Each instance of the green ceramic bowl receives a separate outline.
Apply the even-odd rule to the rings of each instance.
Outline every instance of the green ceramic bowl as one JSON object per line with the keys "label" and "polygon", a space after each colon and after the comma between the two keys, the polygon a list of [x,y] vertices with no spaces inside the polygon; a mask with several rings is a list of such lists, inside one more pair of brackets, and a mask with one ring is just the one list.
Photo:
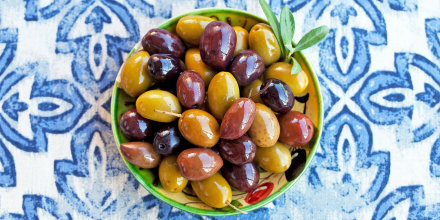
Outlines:
{"label": "green ceramic bowl", "polygon": [[[304,147],[306,154],[304,162],[295,168],[294,173],[286,178],[286,174],[274,174],[261,170],[259,187],[251,193],[245,193],[233,190],[233,200],[231,203],[245,211],[251,211],[259,208],[269,203],[290,189],[302,175],[311,162],[318,146],[322,131],[323,121],[323,107],[321,94],[317,77],[313,72],[310,66],[302,53],[297,53],[295,56],[309,77],[309,85],[303,97],[296,101],[294,109],[303,112],[311,119],[315,127],[315,132],[314,137],[308,145]],[[154,171],[147,169],[142,169],[129,163],[124,159],[126,165],[140,183],[144,187],[152,194],[161,200],[175,207],[188,212],[201,215],[214,216],[226,216],[240,214],[240,213],[228,207],[220,209],[214,209],[202,203],[189,188],[180,193],[169,193],[162,188]],[[174,17],[159,25],[158,28],[166,29],[175,33],[175,27],[179,19],[188,15],[201,15],[215,18],[215,19],[227,22],[233,26],[241,26],[248,30],[255,24],[262,22],[267,23],[267,21],[261,18],[243,11],[231,9],[207,8],[193,11]],[[118,150],[121,143],[128,141],[121,132],[119,126],[119,116],[128,109],[133,108],[135,99],[131,98],[120,89],[115,81],[111,103],[111,118],[112,128]],[[134,52],[141,49],[140,43],[130,52],[129,56]]]}

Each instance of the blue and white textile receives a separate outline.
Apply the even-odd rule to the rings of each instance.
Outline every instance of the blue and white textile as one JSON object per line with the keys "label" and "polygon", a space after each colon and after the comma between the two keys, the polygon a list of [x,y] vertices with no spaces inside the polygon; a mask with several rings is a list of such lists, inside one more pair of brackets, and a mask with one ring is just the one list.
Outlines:
{"label": "blue and white textile", "polygon": [[[211,7],[228,7],[241,9],[262,16],[257,0],[193,0],[183,1],[161,0],[4,0],[0,2],[0,219],[156,219],[168,219],[207,218],[186,213],[161,202],[140,186],[125,166],[115,146],[110,126],[110,98],[116,73],[127,54],[144,33],[170,17],[196,8]],[[285,3],[295,12],[297,36],[319,25],[329,25],[330,33],[319,45],[304,52],[319,77],[325,102],[325,121],[321,145],[310,168],[293,188],[270,204],[247,215],[240,215],[241,219],[440,219],[440,0],[269,0],[270,5],[278,14]]]}

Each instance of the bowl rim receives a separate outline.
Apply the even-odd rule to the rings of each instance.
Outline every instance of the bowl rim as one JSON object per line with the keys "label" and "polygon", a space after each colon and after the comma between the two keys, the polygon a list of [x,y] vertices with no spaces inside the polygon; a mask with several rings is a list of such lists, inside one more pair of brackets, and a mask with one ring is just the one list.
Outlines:
{"label": "bowl rim", "polygon": [[[207,210],[184,205],[169,198],[162,194],[152,187],[144,182],[144,178],[137,173],[134,172],[134,168],[130,166],[128,161],[124,158],[120,150],[120,142],[117,130],[117,123],[118,119],[116,113],[116,109],[118,105],[116,98],[120,91],[115,80],[112,93],[111,102],[111,127],[115,143],[122,158],[127,167],[141,185],[150,193],[160,200],[172,206],[184,211],[194,214],[208,216],[228,216],[240,214],[242,213],[234,210],[221,212],[217,210]],[[245,211],[252,211],[266,205],[285,193],[288,190],[299,180],[306,171],[312,161],[319,146],[322,133],[324,113],[322,95],[318,78],[311,67],[308,61],[301,51],[297,53],[302,59],[310,74],[309,74],[315,87],[318,104],[318,122],[317,127],[318,131],[315,144],[311,148],[310,154],[306,161],[303,171],[293,180],[289,182],[289,181],[272,194],[257,203],[239,208]],[[181,18],[185,16],[212,13],[228,13],[244,15],[244,16],[252,18],[260,22],[268,23],[267,20],[255,15],[242,10],[226,8],[205,8],[201,9],[195,9],[168,19],[156,27],[159,28],[165,28],[177,22]],[[127,58],[133,54],[136,48],[133,48],[127,56]]]}

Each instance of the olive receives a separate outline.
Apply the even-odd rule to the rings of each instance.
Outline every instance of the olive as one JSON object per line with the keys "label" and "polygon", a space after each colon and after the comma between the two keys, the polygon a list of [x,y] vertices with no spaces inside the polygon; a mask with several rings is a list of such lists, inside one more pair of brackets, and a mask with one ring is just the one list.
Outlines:
{"label": "olive", "polygon": [[[250,97],[259,92],[260,91],[260,87],[263,82],[259,79],[257,79],[250,84],[243,88],[242,91],[241,96],[244,97]],[[263,102],[261,99],[260,95],[258,95],[256,96],[251,98],[254,102],[258,103],[262,103]]]}
{"label": "olive", "polygon": [[193,70],[200,74],[204,81],[205,85],[205,88],[209,86],[211,80],[217,72],[207,65],[205,64],[201,58],[200,52],[198,48],[190,48],[192,49],[188,49],[185,55],[185,63],[188,70]]}
{"label": "olive", "polygon": [[205,111],[197,109],[191,109],[184,112],[178,122],[179,131],[186,140],[195,145],[201,147],[212,147],[218,142],[220,134],[219,129],[219,125],[216,119],[212,115]]}
{"label": "olive", "polygon": [[291,155],[289,150],[283,143],[277,142],[274,146],[262,148],[263,147],[257,147],[256,153],[255,160],[261,168],[267,171],[275,173],[281,173],[286,171],[290,167],[291,161]]}
{"label": "olive", "polygon": [[230,66],[230,71],[234,76],[240,86],[246,86],[250,84],[261,76],[265,69],[264,63],[262,58],[255,52],[251,50],[244,50],[235,56]]}
{"label": "olive", "polygon": [[312,121],[304,114],[300,112],[296,111],[292,111],[285,114],[279,116],[279,120],[281,129],[280,137],[279,138],[280,142],[282,142],[291,146],[301,146],[305,145],[310,142],[312,138],[314,133],[314,129]]}
{"label": "olive", "polygon": [[178,58],[172,55],[168,54],[155,54],[150,57],[150,58],[148,62],[148,74],[157,82],[175,82],[177,79],[179,75],[183,70],[181,62]]}
{"label": "olive", "polygon": [[234,52],[234,56],[235,56],[240,52],[248,49],[248,36],[249,34],[247,30],[240,26],[234,26],[233,28],[236,34],[237,39],[236,44],[236,46]]}
{"label": "olive", "polygon": [[251,127],[248,132],[249,135],[257,146],[262,147],[270,147],[274,145],[277,141],[280,135],[280,126],[277,118],[270,108],[260,103],[256,103],[256,114],[253,122]]}
{"label": "olive", "polygon": [[136,101],[136,109],[139,114],[143,117],[154,121],[167,123],[175,120],[178,117],[176,116],[160,113],[155,111],[158,110],[180,114],[181,112],[181,107],[178,100],[176,96],[169,92],[160,90],[149,90],[138,97]]}
{"label": "olive", "polygon": [[199,181],[207,178],[211,176],[221,169],[223,165],[223,161],[221,157],[214,151],[210,149],[206,148],[190,148],[181,152],[177,158],[177,163],[181,172],[182,176],[191,181]]}
{"label": "olive", "polygon": [[263,102],[265,104],[269,107],[274,111],[280,113],[284,113],[289,112],[292,108],[294,104],[294,97],[290,89],[287,84],[280,80],[276,79],[268,79],[263,82],[260,88],[260,90],[266,89],[260,95]]}
{"label": "olive", "polygon": [[308,87],[309,81],[307,74],[303,71],[298,72],[300,73],[292,74],[291,72],[292,66],[293,65],[288,63],[282,62],[277,62],[268,67],[264,75],[266,79],[273,78],[275,78],[281,80],[287,84],[291,90],[294,95],[299,95],[303,94],[307,87]]}
{"label": "olive", "polygon": [[291,153],[292,157],[292,161],[290,166],[288,170],[284,172],[286,173],[285,174],[287,181],[291,181],[298,177],[304,169],[306,164],[307,158],[307,154],[306,150],[302,149],[296,149]]}
{"label": "olive", "polygon": [[228,109],[232,104],[235,101],[240,97],[239,87],[237,82],[231,73],[227,72],[221,72],[216,74],[209,85],[208,90],[208,104],[211,112],[217,120],[221,120]]}
{"label": "olive", "polygon": [[183,40],[191,45],[198,46],[200,42],[200,39],[205,28],[210,22],[214,21],[214,19],[208,17],[196,15],[190,15],[188,16],[182,17],[178,22],[176,26],[176,31],[177,33]]}
{"label": "olive", "polygon": [[180,192],[185,188],[188,182],[188,180],[181,175],[178,165],[176,161],[177,157],[176,155],[172,155],[164,158],[161,162],[159,168],[159,174],[158,172],[160,182],[163,188],[167,191],[175,193]]}
{"label": "olive", "polygon": [[235,165],[239,165],[247,163],[252,162],[255,156],[256,146],[252,139],[245,135],[237,139],[233,140],[227,140],[223,139],[216,145],[222,158],[226,160]]}
{"label": "olive", "polygon": [[189,108],[195,108],[199,107],[204,103],[205,97],[205,87],[204,82],[201,76],[197,72],[190,70],[185,70],[179,77],[177,81],[176,87],[177,91],[177,96],[180,102],[184,107]]}
{"label": "olive", "polygon": [[120,116],[120,120],[119,124],[122,132],[128,139],[134,141],[134,140],[139,141],[146,140],[147,138],[150,134],[152,130],[152,124],[150,120],[146,119],[139,115],[136,111],[136,109],[129,109]]}
{"label": "olive", "polygon": [[161,155],[154,151],[153,146],[152,144],[145,142],[125,142],[127,143],[122,143],[120,146],[120,150],[126,160],[127,160],[134,165],[138,166],[142,168],[153,168],[160,164],[159,163],[161,158]]}
{"label": "olive", "polygon": [[166,83],[157,83],[157,82],[148,89],[150,90],[160,90],[167,91],[173,94],[174,95],[178,94],[177,93],[176,90],[176,86],[174,84],[168,83],[164,82]]}
{"label": "olive", "polygon": [[228,66],[231,62],[233,58],[233,54],[236,46],[236,34],[233,28],[229,24],[219,21],[213,21],[208,24],[205,28],[202,35],[200,43],[200,51],[202,59],[206,64],[216,69],[221,70],[226,70]]}
{"label": "olive", "polygon": [[124,90],[129,96],[134,97],[138,96],[144,92],[151,86],[152,80],[148,73],[147,69],[147,65],[150,55],[145,51],[139,51],[127,59],[124,63],[121,68],[120,83],[117,85]]}
{"label": "olive", "polygon": [[228,205],[232,200],[232,192],[229,183],[225,179],[220,173],[216,173],[205,180],[199,181],[192,181],[191,184],[193,190],[199,199],[206,204],[212,207],[217,208],[222,208]]}
{"label": "olive", "polygon": [[158,53],[165,54],[171,54],[179,58],[183,56],[185,51],[185,47],[183,43],[178,36],[166,30],[154,28],[147,32],[142,39],[141,42],[143,49],[153,55]]}
{"label": "olive", "polygon": [[251,162],[252,163],[248,163],[241,165],[230,165],[232,164],[225,165],[222,169],[222,173],[224,177],[230,185],[240,191],[246,192],[250,192],[255,189],[258,185],[260,178],[258,167],[257,168],[256,164]]}
{"label": "olive", "polygon": [[249,33],[249,48],[254,51],[258,53],[263,59],[266,66],[267,66],[279,60],[281,53],[280,47],[275,35],[269,25],[262,23],[254,25],[251,29]]}
{"label": "olive", "polygon": [[220,137],[223,139],[227,139],[229,140],[236,139],[242,136],[248,131],[251,126],[255,116],[256,110],[256,105],[251,99],[247,98],[240,98],[234,102],[225,114],[220,127]]}
{"label": "olive", "polygon": [[181,140],[182,138],[179,132],[177,127],[173,125],[166,125],[161,128],[155,133],[153,142],[153,146],[156,151],[157,152],[162,155],[169,155],[175,153],[176,153],[180,150],[181,150],[183,144]]}

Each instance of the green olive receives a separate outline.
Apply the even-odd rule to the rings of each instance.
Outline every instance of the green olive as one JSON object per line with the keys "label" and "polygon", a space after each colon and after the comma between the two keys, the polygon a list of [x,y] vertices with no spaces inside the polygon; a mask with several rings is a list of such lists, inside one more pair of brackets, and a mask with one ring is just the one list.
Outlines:
{"label": "green olive", "polygon": [[276,144],[270,147],[257,147],[256,154],[254,160],[258,163],[260,167],[267,171],[275,173],[279,173],[284,172],[290,167],[291,163],[291,155],[289,150],[283,143],[277,142]]}
{"label": "green olive", "polygon": [[[242,93],[241,96],[244,97],[249,97],[259,92],[260,90],[261,84],[263,83],[260,79],[256,79],[255,81],[250,84],[246,86],[242,89]],[[260,95],[256,96],[251,99],[256,103],[263,103],[262,99],[261,99]]]}
{"label": "green olive", "polygon": [[196,15],[189,15],[191,16],[186,16],[181,18],[178,22],[176,26],[176,31],[180,38],[184,40],[186,42],[190,44],[195,46],[199,45],[200,41],[200,39],[205,28],[210,22],[214,21],[213,19],[208,17]]}
{"label": "green olive", "polygon": [[220,130],[219,125],[216,119],[212,115],[205,111],[197,109],[189,109],[182,113],[182,117],[178,120],[178,126],[179,130],[183,137],[191,143],[200,147],[211,147],[215,145],[218,141],[220,137]]}
{"label": "green olive", "polygon": [[202,76],[203,79],[206,87],[208,87],[209,84],[212,79],[216,73],[217,72],[203,62],[201,58],[200,51],[199,49],[195,48],[190,48],[192,49],[188,49],[185,55],[185,60],[186,68],[189,70],[193,70],[195,71]]}
{"label": "green olive", "polygon": [[139,114],[143,117],[155,121],[160,122],[164,122],[166,123],[171,122],[177,119],[177,117],[172,115],[161,113],[155,111],[157,110],[179,114],[181,113],[181,107],[177,97],[171,93],[166,91],[160,90],[149,90],[138,97],[136,101],[136,109]]}
{"label": "green olive", "polygon": [[159,169],[159,179],[161,184],[165,190],[171,192],[175,193],[180,192],[185,188],[188,182],[188,180],[181,175],[178,165],[176,161],[177,157],[176,155],[172,155],[163,159],[160,164]]}
{"label": "green olive", "polygon": [[280,125],[276,116],[272,111],[272,110],[263,104],[260,103],[256,103],[256,114],[254,120],[248,133],[256,145],[260,147],[270,147],[274,145],[277,141],[280,135]]}
{"label": "green olive", "polygon": [[137,97],[148,89],[152,84],[152,80],[147,71],[147,65],[150,55],[145,51],[139,51],[131,56],[126,60],[121,68],[120,79],[119,87],[123,89],[129,96],[133,97]]}
{"label": "green olive", "polygon": [[233,28],[236,33],[237,40],[236,42],[236,46],[234,52],[234,56],[235,56],[240,52],[244,50],[248,49],[248,36],[249,34],[247,30],[240,26],[234,26]]}
{"label": "green olive", "polygon": [[212,207],[217,208],[222,208],[232,201],[232,194],[231,189],[229,184],[223,176],[218,172],[204,180],[198,181],[192,181],[191,184],[193,190],[200,200],[206,204]]}
{"label": "green olive", "polygon": [[255,51],[263,58],[265,66],[267,66],[279,60],[281,53],[280,47],[277,40],[275,35],[269,25],[262,23],[260,23],[253,26],[249,33],[249,45],[250,49]]}
{"label": "green olive", "polygon": [[228,109],[232,104],[236,100],[240,97],[240,93],[238,84],[234,77],[231,73],[227,72],[221,72],[216,74],[212,80],[208,88],[208,104],[212,114],[219,120],[221,120]]}
{"label": "green olive", "polygon": [[284,82],[288,85],[292,92],[295,96],[300,95],[302,95],[308,86],[309,82],[307,74],[303,71],[300,72],[296,74],[291,74],[291,72],[292,64],[287,63],[283,62],[278,62],[273,64],[268,68],[267,68],[264,74],[265,79],[274,78],[278,79]]}

